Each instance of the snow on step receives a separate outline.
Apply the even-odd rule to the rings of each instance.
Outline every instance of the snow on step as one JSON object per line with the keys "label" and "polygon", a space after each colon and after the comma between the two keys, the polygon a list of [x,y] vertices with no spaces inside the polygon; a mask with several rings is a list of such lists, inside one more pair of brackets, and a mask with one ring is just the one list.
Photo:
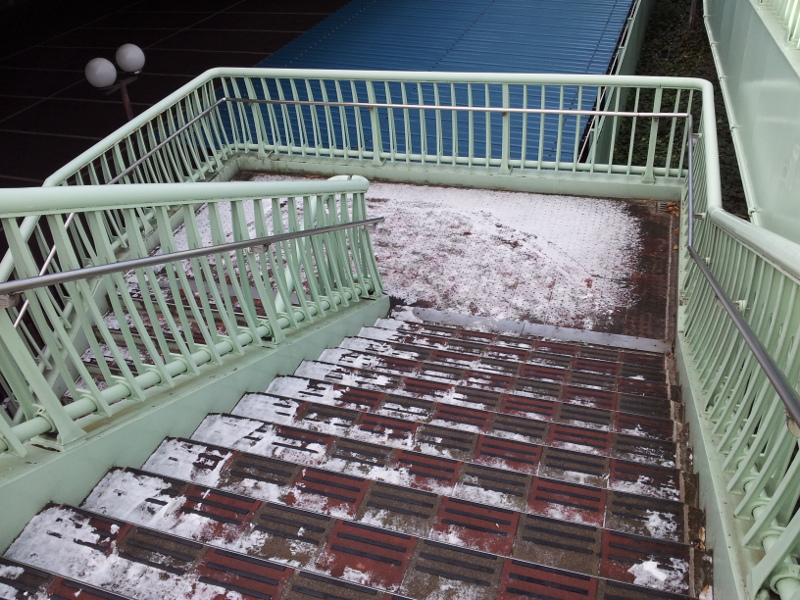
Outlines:
{"label": "snow on step", "polygon": [[[378,322],[375,326],[363,328],[358,336],[371,342],[393,346],[399,344],[420,350],[441,349],[447,347],[478,356],[512,357],[523,362],[537,361],[541,359],[573,357],[588,361],[620,363],[634,375],[637,369],[644,372],[663,371],[666,363],[664,354],[653,351],[626,349],[574,341],[565,341],[547,338],[462,328],[458,327],[437,325],[424,322],[402,322],[391,320]],[[388,328],[381,328],[384,323]]]}
{"label": "snow on step", "polygon": [[[322,500],[304,505],[297,502],[301,487],[325,475],[315,469],[313,479],[303,471],[298,474],[299,485],[287,486],[281,503],[256,503],[215,490],[140,472],[114,470],[107,475],[84,502],[83,508],[172,534],[291,566],[328,572],[330,549],[335,533],[345,526],[337,521],[352,518],[366,525],[385,527],[409,535],[406,555],[412,554],[419,530],[406,526],[407,520],[387,518],[387,504],[369,509],[379,499],[393,496],[392,488],[370,483],[360,502],[363,508],[344,515],[335,510],[335,500]],[[662,569],[674,568],[673,559],[665,560],[663,555],[682,556],[681,582],[673,582],[666,589],[678,592],[687,590],[686,572],[693,555],[689,547],[663,542],[649,542],[640,538],[581,525],[573,534],[597,541],[597,556],[591,560],[574,553],[549,555],[541,550],[559,548],[557,541],[550,543],[535,532],[563,529],[566,525],[529,515],[482,507],[474,503],[446,497],[428,497],[432,508],[424,535],[448,546],[459,546],[509,557],[514,548],[514,557],[537,561],[545,560],[548,567],[576,568],[575,558],[588,575],[597,575],[602,562],[614,563],[615,548],[640,546],[644,549],[632,562],[643,568],[652,563]],[[341,574],[347,579],[384,588],[387,583],[365,572],[355,570]],[[293,527],[276,532],[273,518],[284,524],[291,520]],[[624,581],[634,581],[626,575],[618,575]],[[199,446],[195,452],[199,459],[203,452]],[[157,463],[163,467],[168,462],[161,460]],[[296,507],[314,510],[308,513]]]}
{"label": "snow on step", "polygon": [[397,358],[409,360],[421,360],[422,355],[427,356],[430,352],[423,348],[417,351],[412,347],[407,347],[404,349],[398,349],[397,345],[381,342],[360,337],[348,337],[343,340],[338,348],[344,350],[373,353],[379,355],[391,355]]}
{"label": "snow on step", "polygon": [[540,421],[566,423],[589,429],[595,429],[668,442],[674,439],[674,424],[669,418],[673,412],[680,412],[680,408],[668,402],[637,399],[615,398],[614,394],[605,396],[603,406],[598,407],[594,401],[587,401],[582,393],[573,394],[570,388],[561,393],[559,386],[550,393],[528,394],[503,391],[483,390],[441,382],[431,389],[430,400],[417,393],[405,393],[404,389],[376,389],[371,386],[344,386],[336,383],[291,376],[277,377],[267,389],[267,393],[299,399],[305,399],[358,409],[363,408],[401,418],[406,414],[418,414],[420,410],[412,409],[411,405],[433,409],[435,400],[442,404],[449,404],[470,409],[481,410]]}
{"label": "snow on step", "polygon": [[[684,507],[680,502],[656,499],[556,482],[543,478],[529,478],[507,475],[503,484],[481,488],[480,483],[490,483],[494,471],[465,466],[461,478],[474,493],[464,499],[474,501],[481,495],[486,496],[486,502],[502,510],[511,510],[541,517],[556,516],[562,519],[670,541],[682,542],[690,532],[684,523]],[[308,470],[302,465],[240,452],[222,450],[200,442],[173,439],[164,441],[143,467],[147,471],[171,478],[180,478],[265,501],[284,502],[287,493],[302,481],[301,475]],[[367,485],[370,489],[381,488],[383,497],[402,498],[404,494],[416,495],[418,500],[408,500],[418,513],[422,504],[436,506],[440,503],[431,494],[415,485],[400,487],[387,483],[379,483],[381,467],[391,463],[392,453],[371,445],[345,443],[339,445],[331,459],[313,471],[335,473],[373,482]],[[369,507],[375,504],[374,498],[371,504],[362,500],[360,506],[345,506],[334,502],[326,514],[356,519],[369,524],[395,529],[416,535],[426,535],[430,525],[430,516],[421,522],[410,518],[406,510],[399,511],[405,516],[396,523],[391,510],[374,513]],[[224,466],[211,483],[203,466],[210,454],[219,456]],[[500,490],[515,485],[529,498],[522,497],[517,505],[508,503]],[[575,509],[582,502],[587,506],[585,510]],[[315,505],[314,509],[327,510],[325,506]],[[545,498],[536,498],[537,494],[544,494]],[[362,486],[351,482],[349,486]]]}
{"label": "snow on step", "polygon": [[[66,506],[53,506],[45,509],[31,521],[9,550],[18,560],[46,567],[79,580],[102,585],[106,591],[101,597],[79,591],[67,597],[73,600],[80,598],[115,600],[107,591],[125,591],[129,597],[139,600],[263,600],[303,596],[360,599],[382,598],[385,592],[328,577],[322,572],[304,572],[285,564],[206,545],[189,539],[127,523],[121,520]],[[159,495],[157,482],[142,480],[143,485]],[[180,525],[185,532],[196,533],[189,525],[194,519]],[[90,503],[103,503],[103,493],[93,497]],[[121,491],[106,479],[100,486]],[[218,523],[205,523],[206,531],[215,529]],[[132,510],[133,514],[145,515],[146,510]],[[172,489],[162,495],[169,499]]]}
{"label": "snow on step", "polygon": [[651,382],[626,379],[619,380],[590,373],[573,372],[569,377],[573,382],[567,382],[567,372],[557,369],[539,370],[536,378],[519,376],[498,371],[477,371],[460,367],[423,363],[410,369],[395,367],[392,372],[384,373],[313,361],[304,361],[295,372],[295,376],[320,381],[325,381],[342,386],[352,386],[438,401],[453,401],[456,390],[462,393],[474,392],[479,395],[503,394],[517,397],[568,403],[594,408],[639,414],[668,420],[678,410],[670,400],[650,394],[628,393],[631,388],[649,389],[654,392],[663,392],[665,386]]}
{"label": "snow on step", "polygon": [[200,573],[181,569],[176,558],[166,569],[125,559],[116,543],[125,531],[124,524],[110,520],[94,518],[89,514],[66,507],[52,506],[42,511],[32,519],[6,553],[9,558],[111,591],[142,600],[153,600],[191,598],[198,600],[213,600],[226,594],[226,588],[202,582]]}
{"label": "snow on step", "polygon": [[[303,595],[319,598],[382,598],[374,587],[419,600],[429,600],[435,590],[449,589],[448,600],[471,598],[482,600],[523,598],[518,590],[523,583],[518,574],[535,575],[537,592],[568,584],[583,597],[595,597],[600,586],[610,591],[620,584],[591,575],[585,575],[485,553],[466,550],[456,546],[340,521],[326,528],[327,540],[310,555],[312,571],[303,571],[278,562],[229,552],[165,533],[128,525],[123,521],[68,507],[50,507],[32,519],[10,551],[33,563],[46,563],[52,568],[82,580],[102,583],[108,591],[124,590],[135,599],[194,599],[279,598],[286,589],[288,598]],[[679,570],[656,556],[632,560],[642,570]],[[658,589],[680,594],[689,589],[685,567],[681,580],[658,581]],[[626,581],[640,577],[624,563],[613,562]],[[640,596],[649,594],[646,587],[627,587]],[[681,600],[686,596],[668,595],[669,600]],[[344,580],[337,583],[326,574]],[[362,587],[369,583],[373,589]]]}
{"label": "snow on step", "polygon": [[[680,408],[667,399],[658,397],[659,393],[667,393],[666,386],[656,381],[609,377],[604,373],[576,369],[571,372],[563,368],[526,365],[484,358],[480,365],[469,356],[467,361],[456,362],[449,351],[446,360],[422,362],[383,356],[371,356],[340,349],[324,351],[319,360],[302,362],[294,375],[317,381],[325,381],[342,386],[353,386],[416,397],[429,397],[441,402],[476,403],[472,397],[494,398],[499,401],[501,395],[563,403],[602,411],[627,412],[631,415],[652,416],[663,420],[657,429],[671,433],[674,427],[668,422],[673,413],[680,413]],[[629,417],[626,421],[631,432],[650,437],[657,432],[647,433],[642,426],[629,426],[633,422]],[[652,396],[632,392],[634,392],[652,392]],[[647,424],[648,419],[642,419],[642,425]],[[542,418],[534,412],[534,418]]]}
{"label": "snow on step", "polygon": [[642,402],[660,404],[669,410],[669,386],[662,382],[622,377],[606,373],[524,365],[507,369],[497,361],[491,368],[476,369],[462,365],[404,361],[394,361],[392,365],[384,364],[373,370],[356,366],[304,360],[295,372],[296,376],[339,384],[365,387],[420,397],[428,395],[437,397],[445,395],[454,386],[491,392],[509,393],[527,397],[558,400],[565,396],[576,400],[584,405],[600,407],[625,402],[631,403]]}
{"label": "snow on step", "polygon": [[[411,397],[379,393],[370,395],[329,383],[288,376],[275,379],[269,387],[267,394],[281,397],[268,400],[264,397],[245,395],[232,413],[283,424],[299,423],[300,400],[339,408],[353,422],[363,412],[395,419],[403,419],[414,423],[440,426],[448,429],[487,435],[600,456],[605,456],[668,468],[676,467],[676,444],[669,440],[670,428],[663,432],[663,423],[650,423],[647,430],[641,429],[641,422],[634,419],[639,427],[634,436],[625,426],[628,422],[623,415],[596,413],[583,408],[551,403],[548,420],[535,413],[536,419],[528,419],[531,413],[519,410],[504,410],[502,405],[493,410],[482,410],[474,407],[474,399],[455,388],[447,399],[438,403]],[[333,429],[322,423],[304,421],[300,426],[345,435],[344,423],[332,423]],[[353,427],[348,434],[370,441],[359,427]],[[644,440],[642,433],[650,433]]]}
{"label": "snow on step", "polygon": [[[341,445],[367,442],[372,447],[392,449],[384,462],[370,467],[370,476],[390,483],[420,487],[438,493],[450,493],[469,499],[475,495],[471,479],[458,480],[464,461],[480,441],[472,437],[461,442],[462,452],[457,459],[453,459],[453,445],[436,439],[437,432],[425,439],[420,437],[429,433],[413,424],[363,415],[365,428],[359,428],[360,434],[347,437],[303,428],[272,424],[264,421],[230,415],[209,415],[191,437],[195,440],[313,467],[361,470],[361,465],[345,465],[335,454]],[[505,462],[502,468],[475,465],[469,468],[485,470],[501,480],[512,475],[530,479],[532,466],[540,477],[572,483],[628,492],[649,497],[676,500],[681,498],[681,477],[674,469],[661,468],[548,448],[542,455],[537,466],[515,463],[514,459]],[[418,462],[436,464],[440,474],[415,466]],[[523,502],[522,497],[508,497],[504,501],[516,505]],[[417,446],[417,440],[426,442],[424,448]],[[412,449],[425,449],[427,455]],[[576,518],[586,518],[580,512]]]}
{"label": "snow on step", "polygon": [[[515,346],[477,343],[457,338],[449,339],[448,344],[456,347],[443,350],[412,343],[382,342],[360,338],[345,338],[338,348],[325,350],[319,357],[319,361],[366,369],[382,370],[402,368],[409,370],[416,363],[436,363],[459,367],[463,369],[517,373],[536,378],[552,369],[590,373],[608,374],[639,381],[666,382],[666,372],[662,365],[656,365],[648,358],[644,364],[639,364],[626,354],[607,349],[567,346],[572,352],[559,348],[554,348],[552,343],[537,342],[540,347],[536,350],[519,348]],[[530,367],[546,367],[540,369]]]}
{"label": "snow on step", "polygon": [[0,598],[19,600],[25,599],[42,600],[50,598],[57,600],[110,600],[127,600],[128,597],[111,593],[75,580],[51,574],[24,564],[0,557]]}

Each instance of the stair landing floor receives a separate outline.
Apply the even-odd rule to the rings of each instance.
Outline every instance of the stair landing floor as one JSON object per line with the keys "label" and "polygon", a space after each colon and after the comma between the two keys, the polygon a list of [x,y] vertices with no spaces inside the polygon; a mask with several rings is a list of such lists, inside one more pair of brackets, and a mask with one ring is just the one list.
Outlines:
{"label": "stair landing floor", "polygon": [[[392,183],[371,181],[367,196],[369,215],[386,217],[371,236],[386,292],[403,305],[434,308],[461,314],[534,323],[670,341],[674,325],[678,233],[677,204],[643,200],[604,199]],[[240,179],[264,181],[298,178],[294,176],[242,172]]]}

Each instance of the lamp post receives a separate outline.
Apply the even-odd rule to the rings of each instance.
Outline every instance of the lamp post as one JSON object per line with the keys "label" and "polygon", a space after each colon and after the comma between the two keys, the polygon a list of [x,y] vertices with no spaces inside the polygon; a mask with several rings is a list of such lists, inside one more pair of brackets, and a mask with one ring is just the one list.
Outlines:
{"label": "lamp post", "polygon": [[[115,56],[117,67],[110,61],[104,58],[95,58],[89,61],[85,68],[85,76],[91,85],[104,91],[109,94],[119,90],[128,121],[133,119],[133,114],[127,89],[127,85],[136,80],[145,63],[145,56],[140,47],[129,43],[121,45],[117,50]],[[118,68],[126,77],[117,83]]]}

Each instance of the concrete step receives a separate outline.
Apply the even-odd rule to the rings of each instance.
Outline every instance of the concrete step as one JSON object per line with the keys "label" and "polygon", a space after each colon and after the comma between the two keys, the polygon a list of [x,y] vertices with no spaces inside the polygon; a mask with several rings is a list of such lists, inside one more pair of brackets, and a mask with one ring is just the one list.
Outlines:
{"label": "concrete step", "polygon": [[167,438],[141,469],[113,469],[78,508],[51,505],[32,521],[6,555],[29,569],[51,569],[57,578],[66,578],[90,592],[136,598],[223,598],[431,600],[613,599],[694,599],[710,580],[710,557],[703,549],[703,520],[682,421],[683,409],[667,355],[645,340],[624,340],[623,348],[594,343],[590,339],[556,340],[541,336],[447,323],[416,322],[406,311],[404,319],[384,319],[298,368],[294,375],[276,378],[266,391],[246,394],[230,414],[209,414],[189,439]]}

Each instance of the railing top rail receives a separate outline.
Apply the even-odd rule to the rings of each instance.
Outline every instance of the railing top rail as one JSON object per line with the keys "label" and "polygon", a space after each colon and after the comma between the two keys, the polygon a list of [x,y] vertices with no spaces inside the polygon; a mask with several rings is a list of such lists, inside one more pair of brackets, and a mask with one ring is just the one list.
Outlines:
{"label": "railing top rail", "polygon": [[385,217],[375,218],[262,237],[193,249],[100,265],[96,265],[79,269],[4,282],[0,282],[0,306],[13,305],[12,299],[29,290],[116,273],[122,273],[135,269],[162,265],[168,263],[238,250],[264,248],[270,245],[286,241],[348,229],[373,226],[384,221]]}
{"label": "railing top rail", "polygon": [[370,183],[360,176],[352,179],[249,182],[229,182],[132,184],[121,186],[66,186],[55,188],[26,188],[0,189],[0,217],[5,218],[42,216],[52,214],[126,208],[145,205],[150,206],[169,204],[195,204],[248,198],[295,197],[343,193],[366,192]]}
{"label": "railing top rail", "polygon": [[[360,176],[349,179],[314,181],[247,182],[211,182],[200,185],[194,183],[174,184],[130,184],[122,186],[62,186],[56,187],[0,189],[0,218],[25,218],[20,228],[25,235],[30,234],[40,216],[133,207],[184,204],[196,204],[244,199],[279,197],[296,197],[342,193],[365,193],[370,183]],[[8,281],[14,268],[14,261],[9,251],[0,261],[0,281]]]}

